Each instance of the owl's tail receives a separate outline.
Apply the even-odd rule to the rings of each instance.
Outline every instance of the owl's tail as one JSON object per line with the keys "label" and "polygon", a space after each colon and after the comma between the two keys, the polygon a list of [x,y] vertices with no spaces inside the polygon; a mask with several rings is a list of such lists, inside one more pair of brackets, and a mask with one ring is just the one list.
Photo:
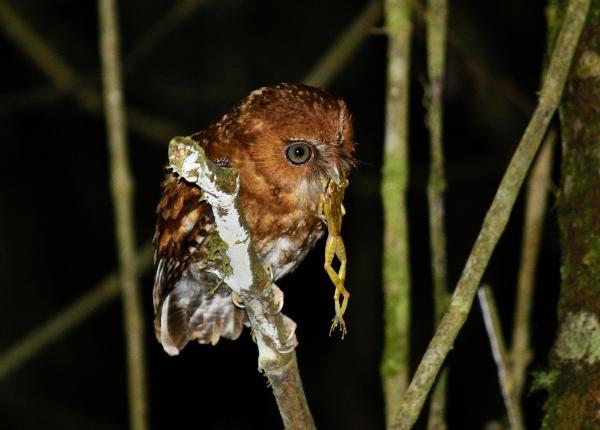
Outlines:
{"label": "owl's tail", "polygon": [[189,279],[184,276],[177,283],[175,287],[164,299],[155,311],[154,323],[156,336],[166,352],[171,355],[177,355],[189,341],[196,340],[200,343],[215,345],[221,337],[233,340],[237,339],[241,334],[245,317],[245,312],[234,305],[231,299],[231,291],[225,284],[215,288],[215,282],[207,282],[205,286]]}

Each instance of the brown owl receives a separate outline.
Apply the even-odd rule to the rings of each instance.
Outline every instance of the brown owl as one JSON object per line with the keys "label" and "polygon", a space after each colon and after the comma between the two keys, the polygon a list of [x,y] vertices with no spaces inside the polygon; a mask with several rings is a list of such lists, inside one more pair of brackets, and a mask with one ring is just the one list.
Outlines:
{"label": "brown owl", "polygon": [[[323,234],[325,226],[318,209],[324,183],[331,177],[346,177],[354,164],[353,154],[355,149],[351,119],[345,103],[322,90],[304,85],[280,84],[255,90],[235,108],[206,129],[191,136],[203,147],[209,158],[221,165],[230,165],[238,168],[240,179],[240,201],[245,213],[253,243],[262,264],[270,270],[274,281],[295,269]],[[241,333],[245,317],[244,310],[234,306],[231,290],[215,275],[208,272],[220,263],[219,244],[211,209],[202,199],[201,189],[167,172],[162,183],[162,196],[157,208],[157,221],[154,240],[155,252],[155,275],[153,296],[156,336],[170,355],[176,354],[191,340],[215,344],[222,338],[236,339]]]}

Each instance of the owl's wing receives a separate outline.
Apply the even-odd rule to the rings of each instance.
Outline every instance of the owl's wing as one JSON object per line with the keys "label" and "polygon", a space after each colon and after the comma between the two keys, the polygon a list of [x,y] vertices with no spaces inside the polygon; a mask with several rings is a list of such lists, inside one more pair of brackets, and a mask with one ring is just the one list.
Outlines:
{"label": "owl's wing", "polygon": [[217,237],[211,207],[201,199],[200,189],[179,179],[172,173],[167,173],[162,185],[162,196],[157,209],[157,221],[154,239],[155,253],[154,257],[155,271],[153,298],[155,317],[154,322],[156,335],[166,352],[172,355],[176,354],[191,340],[196,339],[201,343],[217,343],[220,337],[235,339],[241,334],[242,329],[243,311],[232,304],[230,289],[208,270],[221,264],[219,255],[210,250],[211,241]]}

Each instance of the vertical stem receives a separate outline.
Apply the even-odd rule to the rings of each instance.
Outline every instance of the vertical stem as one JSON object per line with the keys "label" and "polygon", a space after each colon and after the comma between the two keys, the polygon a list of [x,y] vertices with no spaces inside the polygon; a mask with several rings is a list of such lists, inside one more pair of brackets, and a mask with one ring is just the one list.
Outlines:
{"label": "vertical stem", "polygon": [[385,343],[381,368],[386,406],[386,415],[389,425],[396,412],[401,398],[407,385],[409,369],[410,289],[409,251],[409,241],[407,221],[406,196],[409,170],[408,155],[409,78],[411,27],[411,0],[385,0],[386,25],[389,40],[384,161],[382,184],[382,195],[384,210],[384,265],[383,270],[385,305]]}
{"label": "vertical stem", "polygon": [[556,130],[551,129],[548,133],[539,155],[532,169],[527,185],[523,239],[514,317],[510,355],[510,360],[514,386],[515,398],[521,399],[526,378],[526,369],[532,357],[529,341],[530,337],[530,321],[537,263],[544,223],[553,157],[552,153],[557,134]]}
{"label": "vertical stem", "polygon": [[570,0],[568,9],[540,91],[538,105],[509,164],[491,205],[484,219],[482,227],[453,294],[450,305],[426,351],[404,396],[393,425],[394,429],[410,429],[416,421],[434,381],[443,363],[467,317],[479,284],[496,245],[507,223],[515,201],[526,175],[560,100],[576,46],[589,8],[590,0]]}
{"label": "vertical stem", "polygon": [[[450,296],[448,289],[447,272],[446,239],[444,224],[444,194],[446,186],[444,171],[443,146],[443,96],[445,65],[447,25],[447,0],[428,0],[427,25],[427,56],[429,83],[429,108],[427,118],[427,124],[430,135],[430,164],[429,179],[427,191],[429,211],[429,220],[431,255],[431,262],[433,277],[435,316],[435,326],[439,323],[449,302]],[[435,387],[430,408],[428,424],[428,430],[442,430],[447,427],[444,419],[446,402],[447,368],[439,376]]]}
{"label": "vertical stem", "polygon": [[115,0],[99,0],[100,49],[102,66],[103,94],[110,159],[111,181],[116,227],[116,234],[119,262],[119,275],[124,306],[124,327],[127,347],[128,380],[130,415],[130,425],[135,430],[147,430],[146,367],[144,352],[144,327],[139,295],[136,263],[133,212],[133,185],[128,160],[121,74],[119,36],[117,24]]}
{"label": "vertical stem", "polygon": [[513,381],[512,373],[509,366],[509,359],[499,317],[497,307],[490,286],[482,286],[478,292],[478,296],[487,333],[489,338],[493,356],[497,367],[499,383],[508,418],[509,426],[510,430],[523,430],[524,428],[519,399],[514,396]]}

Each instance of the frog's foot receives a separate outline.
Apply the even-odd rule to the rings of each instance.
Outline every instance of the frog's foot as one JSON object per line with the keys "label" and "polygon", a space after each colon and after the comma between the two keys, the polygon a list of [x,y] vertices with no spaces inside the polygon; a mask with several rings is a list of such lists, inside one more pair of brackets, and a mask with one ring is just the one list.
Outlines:
{"label": "frog's foot", "polygon": [[332,321],[332,324],[330,329],[329,336],[331,336],[335,329],[338,327],[341,333],[341,338],[344,339],[344,337],[347,333],[347,331],[345,323],[342,316],[336,314]]}

